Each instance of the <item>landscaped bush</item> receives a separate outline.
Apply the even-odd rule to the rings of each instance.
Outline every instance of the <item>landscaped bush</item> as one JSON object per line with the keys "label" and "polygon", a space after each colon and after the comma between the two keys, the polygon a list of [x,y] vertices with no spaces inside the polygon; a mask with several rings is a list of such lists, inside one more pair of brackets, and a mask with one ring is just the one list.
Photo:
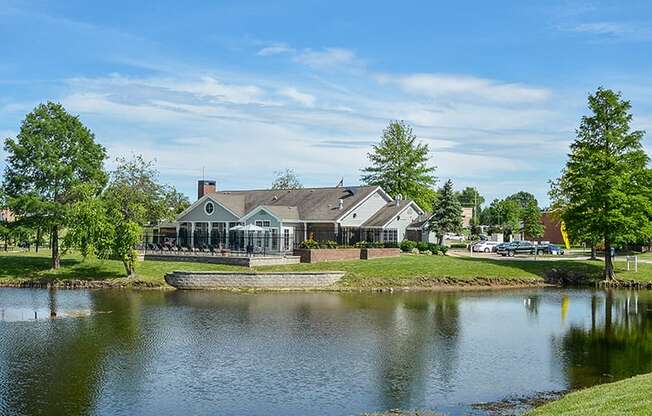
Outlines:
{"label": "landscaped bush", "polygon": [[327,249],[333,249],[337,248],[338,245],[336,241],[331,240],[327,240],[325,241],[321,241],[320,244],[320,248]]}
{"label": "landscaped bush", "polygon": [[421,252],[428,251],[429,249],[429,243],[428,243],[424,241],[421,241],[416,244],[417,249]]}
{"label": "landscaped bush", "polygon": [[439,249],[442,255],[446,255],[448,250],[448,247],[444,245],[440,245],[442,246],[439,246]]}
{"label": "landscaped bush", "polygon": [[441,251],[440,249],[440,245],[435,243],[430,243],[429,246],[429,250],[432,254],[436,255]]}
{"label": "landscaped bush", "polygon": [[452,243],[451,245],[450,243],[450,248],[460,249],[465,249],[467,248],[467,244],[465,243]]}
{"label": "landscaped bush", "polygon": [[430,255],[434,254],[429,250],[426,250],[424,251],[420,251],[420,254],[423,255]]}
{"label": "landscaped bush", "polygon": [[385,242],[384,244],[384,248],[398,248],[399,246],[400,245],[396,242]]}
{"label": "landscaped bush", "polygon": [[309,239],[302,241],[299,245],[300,248],[305,249],[316,249],[320,248],[320,246],[318,242],[312,239]]}
{"label": "landscaped bush", "polygon": [[369,243],[368,246],[370,248],[384,248],[387,246],[382,242],[371,242],[373,243]]}
{"label": "landscaped bush", "polygon": [[408,253],[410,253],[415,249],[417,245],[416,242],[409,240],[405,240],[401,242],[400,247],[401,251]]}
{"label": "landscaped bush", "polygon": [[363,240],[354,244],[354,247],[357,248],[367,248],[369,244],[368,243],[368,242]]}

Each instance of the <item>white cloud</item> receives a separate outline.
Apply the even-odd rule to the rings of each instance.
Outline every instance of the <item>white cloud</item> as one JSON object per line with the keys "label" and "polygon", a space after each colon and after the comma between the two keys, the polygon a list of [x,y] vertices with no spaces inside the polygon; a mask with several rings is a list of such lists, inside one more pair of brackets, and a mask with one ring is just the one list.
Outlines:
{"label": "white cloud", "polygon": [[435,98],[446,97],[468,98],[507,103],[538,102],[546,100],[551,97],[551,92],[547,89],[528,86],[516,83],[508,83],[477,77],[453,74],[413,74],[404,76],[381,75],[376,78],[381,84],[390,83],[398,85],[402,90],[411,94]]}
{"label": "white cloud", "polygon": [[287,87],[289,88],[284,88],[278,91],[279,94],[286,97],[291,99],[299,103],[308,107],[313,107],[315,103],[316,99],[312,94],[304,93],[292,87]]}
{"label": "white cloud", "polygon": [[274,44],[274,45],[263,48],[258,51],[257,55],[262,56],[271,56],[281,54],[295,53],[295,49],[292,48],[285,44]]}
{"label": "white cloud", "polygon": [[589,35],[593,35],[599,38],[615,41],[652,41],[652,30],[650,27],[650,23],[626,22],[600,21],[602,22],[597,22],[583,23],[565,28],[564,30]]}
{"label": "white cloud", "polygon": [[364,65],[362,61],[358,59],[355,53],[349,49],[339,48],[325,48],[322,50],[305,49],[295,56],[295,61],[308,66],[314,69],[328,69],[352,67],[358,68]]}

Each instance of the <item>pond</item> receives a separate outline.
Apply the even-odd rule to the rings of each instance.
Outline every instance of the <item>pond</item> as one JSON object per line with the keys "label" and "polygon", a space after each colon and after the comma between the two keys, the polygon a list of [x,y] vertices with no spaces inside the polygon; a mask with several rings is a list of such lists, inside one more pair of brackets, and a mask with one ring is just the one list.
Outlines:
{"label": "pond", "polygon": [[140,291],[118,290],[77,291],[30,289],[0,289],[0,414],[187,415],[350,415],[390,409],[431,409],[451,414],[484,414],[475,404],[588,386],[652,371],[652,294],[648,292],[540,289],[488,292],[363,294],[355,293],[281,293],[237,294],[195,291]]}

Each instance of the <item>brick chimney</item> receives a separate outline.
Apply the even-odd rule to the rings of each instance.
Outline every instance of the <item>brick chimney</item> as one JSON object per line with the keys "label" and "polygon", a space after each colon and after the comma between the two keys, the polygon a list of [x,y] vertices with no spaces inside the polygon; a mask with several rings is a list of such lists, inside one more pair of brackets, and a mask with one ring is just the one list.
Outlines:
{"label": "brick chimney", "polygon": [[199,199],[208,193],[216,192],[216,182],[213,180],[199,180],[198,183],[198,192],[197,194]]}

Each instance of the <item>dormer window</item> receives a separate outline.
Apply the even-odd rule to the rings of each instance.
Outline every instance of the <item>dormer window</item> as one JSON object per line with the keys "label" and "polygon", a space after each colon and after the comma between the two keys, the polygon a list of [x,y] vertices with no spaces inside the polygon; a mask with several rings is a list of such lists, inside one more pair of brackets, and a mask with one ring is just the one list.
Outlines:
{"label": "dormer window", "polygon": [[204,210],[207,215],[212,215],[214,212],[214,206],[213,202],[209,201],[204,205]]}

